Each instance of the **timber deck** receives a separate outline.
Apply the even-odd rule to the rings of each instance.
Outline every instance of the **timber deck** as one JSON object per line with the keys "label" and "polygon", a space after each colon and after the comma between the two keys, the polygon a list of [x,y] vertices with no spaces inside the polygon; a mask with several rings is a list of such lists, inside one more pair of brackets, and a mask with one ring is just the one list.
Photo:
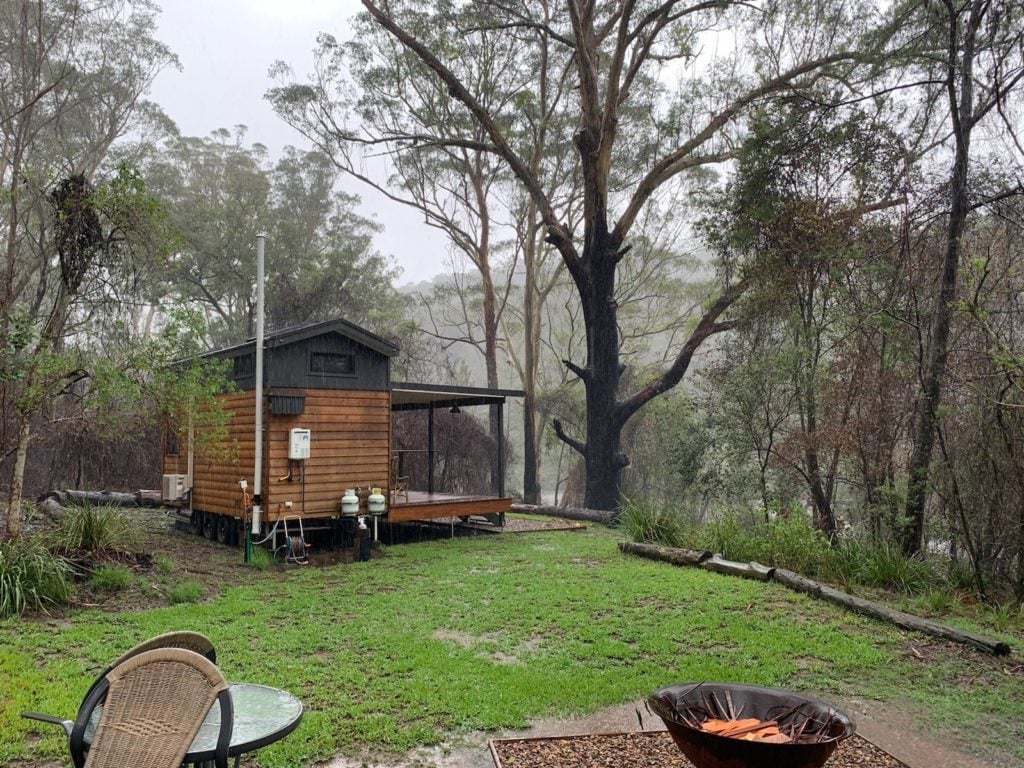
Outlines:
{"label": "timber deck", "polygon": [[450,494],[409,491],[407,501],[404,493],[391,498],[386,519],[391,522],[402,522],[474,515],[483,515],[510,512],[512,501],[511,497],[467,496]]}

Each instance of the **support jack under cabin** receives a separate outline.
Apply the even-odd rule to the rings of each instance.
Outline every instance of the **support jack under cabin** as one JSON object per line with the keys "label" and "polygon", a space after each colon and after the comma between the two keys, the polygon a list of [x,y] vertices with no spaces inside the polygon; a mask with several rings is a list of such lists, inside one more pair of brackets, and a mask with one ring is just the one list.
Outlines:
{"label": "support jack under cabin", "polygon": [[[491,495],[456,495],[435,489],[434,411],[496,405],[502,425],[505,397],[522,397],[520,391],[399,383],[390,380],[390,361],[399,351],[393,343],[341,319],[271,332],[264,341],[262,509],[258,539],[297,533],[300,521],[305,530],[324,529],[342,535],[353,527],[356,517],[369,515],[391,523],[483,515],[502,520],[512,501],[504,489],[504,458],[499,440],[497,481]],[[251,502],[241,484],[253,488],[255,453],[255,340],[206,354],[227,361],[236,390],[218,396],[230,417],[225,438],[218,445],[203,445],[204,435],[189,435],[187,427],[167,428],[164,442],[162,494],[165,502],[189,511],[192,529],[224,543],[239,544]],[[425,488],[409,488],[403,481],[403,455],[393,438],[392,412],[427,410],[429,427],[426,444],[412,451],[427,458],[429,470]]]}

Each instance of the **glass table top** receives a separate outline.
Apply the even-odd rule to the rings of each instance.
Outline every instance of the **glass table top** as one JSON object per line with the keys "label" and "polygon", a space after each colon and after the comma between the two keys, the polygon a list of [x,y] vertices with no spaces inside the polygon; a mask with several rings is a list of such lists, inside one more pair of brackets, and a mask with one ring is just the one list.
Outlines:
{"label": "glass table top", "polygon": [[[284,690],[252,683],[231,683],[229,688],[234,710],[234,720],[229,752],[232,756],[264,746],[290,733],[298,723],[303,711],[301,701]],[[215,702],[194,740],[188,752],[190,758],[199,753],[215,751],[220,725],[220,702]],[[85,741],[90,744],[102,712],[102,706],[97,706],[93,713],[85,730]]]}

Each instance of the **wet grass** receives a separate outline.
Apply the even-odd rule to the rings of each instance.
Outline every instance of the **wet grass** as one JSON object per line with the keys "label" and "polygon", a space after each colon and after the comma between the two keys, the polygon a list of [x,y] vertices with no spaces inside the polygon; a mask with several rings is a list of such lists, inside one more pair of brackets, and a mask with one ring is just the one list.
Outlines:
{"label": "wet grass", "polygon": [[[277,567],[250,573],[244,585],[212,590],[206,601],[117,614],[98,610],[74,611],[61,621],[0,622],[0,689],[11,692],[0,705],[0,764],[43,765],[67,758],[61,730],[19,719],[22,708],[72,716],[93,674],[119,652],[143,638],[173,629],[197,629],[213,639],[227,679],[260,682],[291,690],[307,708],[300,728],[288,738],[259,752],[255,761],[264,766],[306,766],[342,751],[355,755],[369,749],[402,752],[418,744],[437,743],[453,732],[524,727],[533,717],[584,714],[607,705],[641,698],[659,686],[686,680],[724,680],[790,687],[826,696],[904,700],[925,728],[938,721],[956,733],[972,734],[963,747],[1021,761],[1024,674],[1006,672],[1008,662],[932,645],[926,660],[907,653],[911,638],[892,628],[793,593],[784,588],[620,555],[613,532],[596,530],[475,537],[396,546],[372,561],[319,568]],[[1002,737],[985,723],[1001,722]]]}

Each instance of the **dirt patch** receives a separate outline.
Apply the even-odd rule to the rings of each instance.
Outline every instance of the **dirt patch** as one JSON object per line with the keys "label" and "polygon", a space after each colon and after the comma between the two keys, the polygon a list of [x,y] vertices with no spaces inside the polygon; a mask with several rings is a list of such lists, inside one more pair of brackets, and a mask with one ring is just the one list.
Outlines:
{"label": "dirt patch", "polygon": [[[174,589],[186,582],[196,582],[202,589],[201,600],[213,598],[226,586],[244,584],[251,574],[251,568],[243,564],[242,549],[227,546],[177,528],[175,524],[180,519],[177,511],[160,508],[124,508],[123,513],[134,521],[139,535],[123,550],[107,552],[95,557],[78,557],[71,560],[76,574],[71,606],[51,606],[47,611],[52,618],[63,618],[69,609],[99,607],[114,613],[141,611],[166,605],[171,602]],[[112,565],[127,569],[129,576],[127,585],[109,591],[97,588],[91,579],[99,568]],[[46,523],[36,525],[37,529]]]}

